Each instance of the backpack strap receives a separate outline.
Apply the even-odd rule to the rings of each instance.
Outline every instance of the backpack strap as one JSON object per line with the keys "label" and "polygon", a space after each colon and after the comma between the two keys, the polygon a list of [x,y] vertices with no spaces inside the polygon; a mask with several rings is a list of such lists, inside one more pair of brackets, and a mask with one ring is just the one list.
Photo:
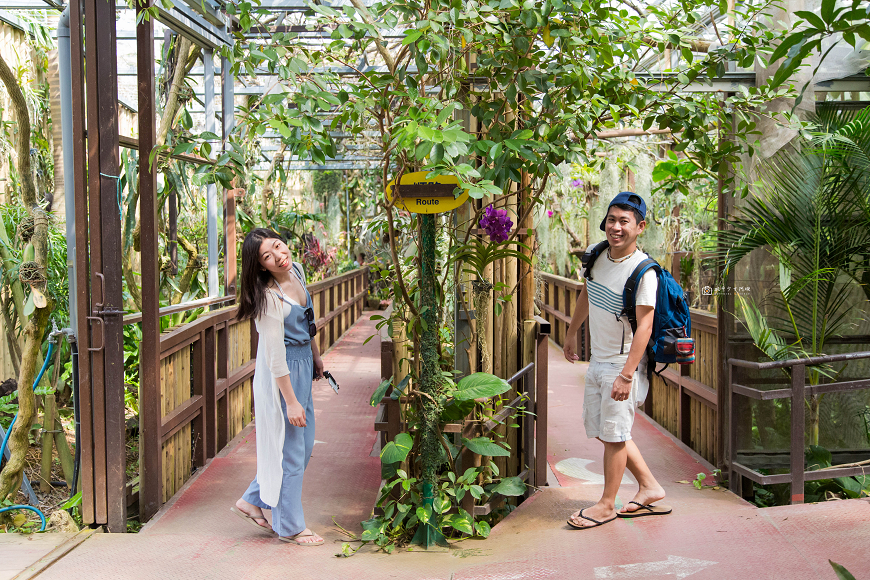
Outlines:
{"label": "backpack strap", "polygon": [[584,268],[585,276],[584,276],[586,280],[592,280],[592,276],[591,271],[597,258],[609,247],[608,241],[604,240],[588,249],[581,258],[581,263]]}
{"label": "backpack strap", "polygon": [[643,275],[652,267],[661,273],[661,268],[657,261],[650,257],[648,257],[640,262],[625,282],[623,294],[623,310],[621,314],[627,315],[633,333],[636,333],[637,327],[636,302],[636,290]]}
{"label": "backpack strap", "polygon": [[[658,273],[661,273],[661,267],[657,261],[647,255],[648,257],[639,263],[627,280],[624,287],[623,296],[623,309],[622,313],[628,317],[633,335],[637,330],[636,299],[636,290],[643,275],[651,268],[656,269]],[[647,380],[650,381],[654,372],[658,374],[668,367],[666,366],[658,372],[655,368],[656,362],[653,355],[651,344],[649,342],[646,347],[647,361]]]}

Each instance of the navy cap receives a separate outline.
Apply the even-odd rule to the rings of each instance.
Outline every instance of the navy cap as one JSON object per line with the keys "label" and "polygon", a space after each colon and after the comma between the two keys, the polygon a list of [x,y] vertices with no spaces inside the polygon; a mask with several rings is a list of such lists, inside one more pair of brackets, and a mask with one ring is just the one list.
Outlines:
{"label": "navy cap", "polygon": [[[618,205],[627,205],[639,211],[643,219],[645,219],[646,209],[646,205],[643,199],[635,193],[631,192],[622,192],[613,198],[608,207],[608,213],[611,206]],[[606,214],[600,225],[600,229],[604,232],[607,213]]]}

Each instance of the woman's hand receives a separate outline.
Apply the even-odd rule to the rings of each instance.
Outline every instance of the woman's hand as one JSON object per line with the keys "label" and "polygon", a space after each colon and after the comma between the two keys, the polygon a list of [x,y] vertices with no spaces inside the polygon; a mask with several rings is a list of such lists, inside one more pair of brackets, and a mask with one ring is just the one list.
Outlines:
{"label": "woman's hand", "polygon": [[324,365],[322,359],[319,355],[313,357],[314,371],[314,379],[319,380],[323,378]]}
{"label": "woman's hand", "polygon": [[298,427],[306,427],[306,420],[305,411],[301,404],[294,400],[286,405],[287,418],[291,425]]}

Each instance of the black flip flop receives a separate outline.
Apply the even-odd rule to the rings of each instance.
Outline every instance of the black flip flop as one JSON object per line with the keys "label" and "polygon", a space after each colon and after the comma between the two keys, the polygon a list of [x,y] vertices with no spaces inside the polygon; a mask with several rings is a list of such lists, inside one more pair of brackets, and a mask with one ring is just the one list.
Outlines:
{"label": "black flip flop", "polygon": [[579,526],[573,523],[570,518],[567,521],[568,525],[575,529],[583,530],[585,529],[589,529],[600,526],[615,520],[618,516],[614,516],[613,518],[603,521],[599,521],[583,515],[584,510],[580,510],[579,517],[592,522],[596,525],[590,526]]}
{"label": "black flip flop", "polygon": [[669,506],[645,505],[635,501],[631,501],[628,503],[640,506],[637,510],[630,512],[618,512],[616,517],[623,518],[633,518],[650,516],[665,515],[672,513],[672,508]]}

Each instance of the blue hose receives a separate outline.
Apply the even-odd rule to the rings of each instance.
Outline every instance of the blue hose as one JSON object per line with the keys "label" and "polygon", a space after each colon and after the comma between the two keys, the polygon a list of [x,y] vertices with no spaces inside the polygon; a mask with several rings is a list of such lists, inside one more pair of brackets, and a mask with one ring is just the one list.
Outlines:
{"label": "blue hose", "polygon": [[[45,530],[46,526],[46,520],[44,515],[39,509],[32,506],[22,505],[15,505],[0,509],[0,513],[12,510],[28,510],[36,512],[39,516],[42,524],[40,532]],[[43,376],[51,359],[55,349],[55,342],[49,342],[48,351],[41,369],[34,382],[33,386],[34,390]],[[0,447],[0,461],[5,456],[7,444],[18,415],[17,412],[6,432],[5,436]]]}
{"label": "blue hose", "polygon": [[41,532],[45,530],[47,525],[46,519],[44,514],[37,508],[27,505],[14,505],[0,509],[0,513],[2,513],[13,510],[29,510],[35,512],[39,517],[41,521],[41,527],[39,531]]}

